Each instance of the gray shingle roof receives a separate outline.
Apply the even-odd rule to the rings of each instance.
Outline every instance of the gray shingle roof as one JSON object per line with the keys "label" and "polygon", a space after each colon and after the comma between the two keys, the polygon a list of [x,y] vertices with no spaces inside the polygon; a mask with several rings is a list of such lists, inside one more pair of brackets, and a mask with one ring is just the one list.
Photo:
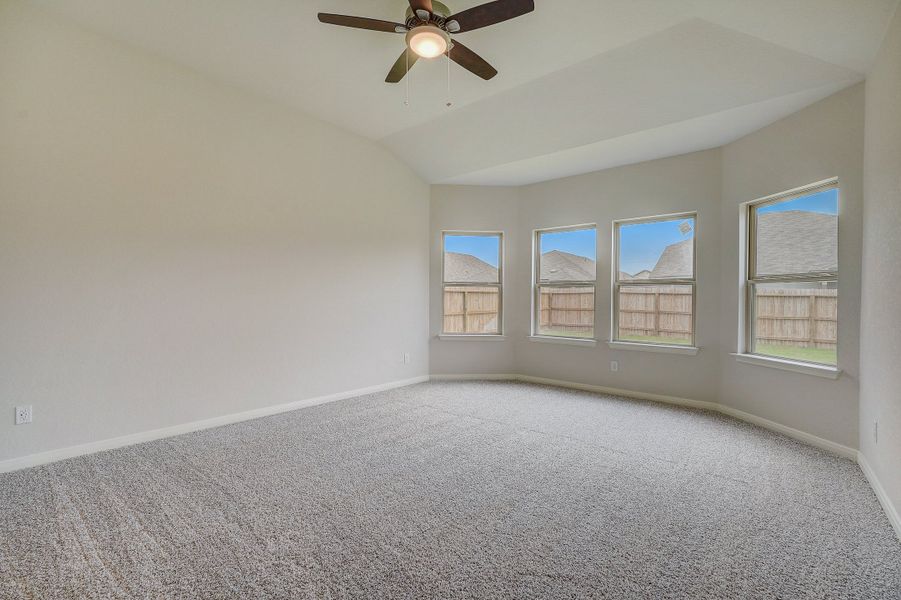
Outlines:
{"label": "gray shingle roof", "polygon": [[557,281],[594,281],[596,277],[596,266],[595,261],[588,258],[557,250],[552,250],[541,255],[539,280],[552,282]]}
{"label": "gray shingle roof", "polygon": [[[821,272],[837,270],[837,216],[805,211],[785,211],[759,215],[757,224],[758,242],[758,274]],[[546,282],[595,280],[596,266],[592,259],[557,250],[542,254],[540,279]],[[621,272],[621,280],[686,277],[691,277],[693,244],[691,238],[666,247],[651,272],[645,270],[633,275]],[[497,282],[498,269],[470,254],[447,252],[445,256],[445,280],[461,282]]]}
{"label": "gray shingle roof", "polygon": [[479,283],[498,283],[498,269],[472,255],[452,252],[446,252],[444,262],[444,273],[445,281],[454,282]]}
{"label": "gray shingle roof", "polygon": [[759,214],[757,225],[757,274],[775,274],[837,271],[837,216],[828,214],[805,211],[785,211],[781,212]]}
{"label": "gray shingle roof", "polygon": [[653,270],[651,271],[650,278],[658,279],[663,278],[691,278],[693,269],[693,239],[689,238],[666,247],[659,258]]}
{"label": "gray shingle roof", "polygon": [[650,271],[645,269],[639,272],[633,275],[620,270],[619,277],[621,281],[649,279],[651,275]]}
{"label": "gray shingle roof", "polygon": [[[758,274],[806,273],[837,270],[837,216],[809,211],[783,211],[759,215],[757,227],[758,239]],[[693,244],[690,238],[666,247],[659,258],[650,276],[654,278],[691,277]],[[633,276],[627,275],[621,280],[640,279],[646,270]]]}

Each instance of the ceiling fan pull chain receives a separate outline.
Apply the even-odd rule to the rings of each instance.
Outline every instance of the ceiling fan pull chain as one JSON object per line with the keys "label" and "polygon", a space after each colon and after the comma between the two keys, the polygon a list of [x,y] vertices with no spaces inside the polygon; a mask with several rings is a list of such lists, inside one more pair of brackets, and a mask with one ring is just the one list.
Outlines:
{"label": "ceiling fan pull chain", "polygon": [[409,108],[410,102],[410,78],[411,76],[409,72],[409,49],[405,49],[404,53],[406,64],[405,91],[405,96],[404,105]]}
{"label": "ceiling fan pull chain", "polygon": [[[495,0],[452,14],[448,7],[437,0],[408,0],[402,23],[357,16],[319,12],[317,17],[321,23],[352,28],[396,34],[405,34],[405,46],[404,57],[398,57],[385,78],[385,83],[397,84],[406,77],[406,88],[405,105],[410,106],[409,69],[420,58],[435,58],[446,52],[449,72],[451,60],[486,81],[497,75],[497,70],[477,54],[460,43],[455,43],[450,35],[479,29],[518,17],[534,10],[534,0]],[[448,89],[447,106],[452,107],[450,76],[448,71]],[[409,52],[415,53],[411,62]],[[451,48],[455,56],[450,57]]]}
{"label": "ceiling fan pull chain", "polygon": [[450,50],[449,48],[445,53],[446,58],[447,74],[447,97],[446,106],[451,107],[453,103],[451,97],[451,62],[449,54]]}

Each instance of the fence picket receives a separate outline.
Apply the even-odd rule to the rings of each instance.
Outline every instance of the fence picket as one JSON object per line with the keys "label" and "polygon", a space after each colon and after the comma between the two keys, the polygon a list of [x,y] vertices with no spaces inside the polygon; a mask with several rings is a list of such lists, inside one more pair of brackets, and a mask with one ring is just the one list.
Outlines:
{"label": "fence picket", "polygon": [[[833,289],[818,290],[776,290],[759,293],[757,297],[758,342],[773,342],[801,347],[835,348],[837,327],[837,292]],[[619,324],[621,337],[631,335],[681,338],[690,337],[692,329],[691,290],[669,286],[637,286],[630,288],[621,288]],[[444,300],[444,331],[450,333],[479,333],[496,326],[499,305],[497,288],[446,288]],[[575,333],[592,331],[594,323],[594,294],[581,288],[567,289],[542,289],[540,296],[539,324],[542,329],[558,329]]]}

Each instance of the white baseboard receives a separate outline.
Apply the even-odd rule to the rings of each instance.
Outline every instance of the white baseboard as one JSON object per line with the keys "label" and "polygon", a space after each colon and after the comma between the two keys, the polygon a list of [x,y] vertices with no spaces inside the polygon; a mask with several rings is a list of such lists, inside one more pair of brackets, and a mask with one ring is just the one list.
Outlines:
{"label": "white baseboard", "polygon": [[594,385],[559,380],[525,375],[515,375],[514,379],[525,382],[562,387],[619,396],[666,403],[706,410],[717,410],[719,405],[715,403],[672,396]]}
{"label": "white baseboard", "polygon": [[900,541],[901,539],[901,517],[863,454],[854,449],[722,404],[664,395],[516,374],[435,374],[415,377],[296,401],[172,426],[48,451],[0,461],[0,474],[84,455],[263,417],[317,405],[411,385],[427,381],[476,380],[518,381],[555,386],[654,401],[718,412],[771,430],[846,458],[856,460],[875,493]]}
{"label": "white baseboard", "polygon": [[475,374],[449,375],[432,375],[432,380],[511,380],[555,386],[666,403],[699,409],[718,412],[782,434],[802,442],[855,461],[858,455],[857,450],[794,428],[718,403],[644,392],[601,386],[516,374],[493,374],[489,375]]}
{"label": "white baseboard", "polygon": [[436,381],[449,381],[472,380],[509,381],[516,381],[520,380],[520,376],[513,374],[431,374],[429,380]]}
{"label": "white baseboard", "polygon": [[397,388],[428,381],[431,377],[425,375],[416,377],[291,402],[171,426],[48,451],[0,461],[0,473],[18,470],[79,456],[174,436],[272,415],[326,403]]}
{"label": "white baseboard", "polygon": [[857,452],[857,461],[861,469],[876,495],[894,530],[900,542],[901,540],[901,516],[889,497],[868,461],[862,452]]}
{"label": "white baseboard", "polygon": [[493,374],[489,375],[473,374],[453,375],[445,374],[432,376],[432,380],[510,380],[542,384],[667,403],[694,408],[715,411],[787,436],[801,442],[821,449],[851,460],[856,460],[877,497],[897,536],[901,541],[901,517],[882,486],[863,454],[857,450],[794,428],[757,416],[723,404],[664,395],[627,390],[517,374]]}
{"label": "white baseboard", "polygon": [[857,450],[830,440],[760,417],[723,404],[717,404],[717,410],[721,413],[782,434],[799,441],[851,460],[856,460]]}

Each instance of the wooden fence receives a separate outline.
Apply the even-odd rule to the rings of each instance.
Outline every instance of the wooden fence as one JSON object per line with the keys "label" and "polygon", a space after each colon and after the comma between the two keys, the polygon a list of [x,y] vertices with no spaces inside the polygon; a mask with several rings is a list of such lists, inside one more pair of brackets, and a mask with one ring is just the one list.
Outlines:
{"label": "wooden fence", "polygon": [[660,338],[664,343],[668,340],[690,343],[692,330],[692,295],[690,286],[621,286],[619,302],[619,338],[642,337]]}
{"label": "wooden fence", "polygon": [[835,349],[837,336],[837,289],[760,289],[757,294],[756,305],[757,320],[756,333],[757,342],[811,348]]}
{"label": "wooden fence", "polygon": [[539,332],[576,337],[592,337],[594,330],[594,316],[595,296],[592,288],[576,287],[570,288],[542,288],[540,294]]}
{"label": "wooden fence", "polygon": [[[833,289],[796,290],[790,289],[760,289],[757,295],[757,342],[809,348],[835,349],[837,329],[837,291]],[[692,299],[690,286],[633,286],[623,285],[620,289],[620,338],[645,337],[683,339],[690,338],[692,329]],[[595,292],[581,288],[543,288],[540,295],[539,330],[544,332],[581,337],[593,335]],[[447,287],[444,296],[444,333],[496,333],[498,329],[498,289],[493,287]]]}
{"label": "wooden fence", "polygon": [[459,287],[446,287],[444,291],[444,316],[443,333],[499,333],[499,321],[498,317],[499,299],[498,287],[476,287],[463,286]]}
{"label": "wooden fence", "polygon": [[[756,301],[756,342],[764,344],[776,344],[807,348],[835,349],[837,336],[837,289],[792,289],[766,288],[758,290]],[[620,300],[620,337],[625,338],[632,336],[688,339],[691,335],[692,301],[690,288],[685,286],[622,286]]]}

